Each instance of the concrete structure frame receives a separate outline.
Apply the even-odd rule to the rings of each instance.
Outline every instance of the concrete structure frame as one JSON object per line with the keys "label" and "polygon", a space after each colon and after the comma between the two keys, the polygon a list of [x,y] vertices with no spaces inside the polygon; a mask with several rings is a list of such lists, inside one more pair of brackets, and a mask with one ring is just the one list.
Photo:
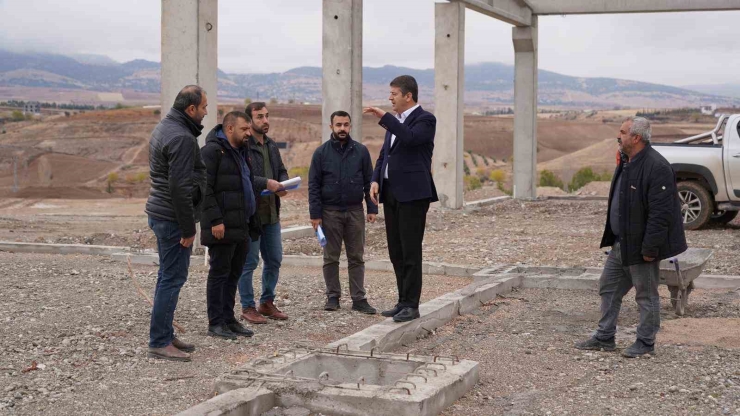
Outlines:
{"label": "concrete structure frame", "polygon": [[[433,163],[433,173],[442,207],[456,209],[463,208],[464,65],[465,9],[470,9],[513,25],[512,38],[515,51],[514,179],[514,198],[531,199],[536,198],[537,156],[538,15],[680,12],[740,10],[740,0],[450,0],[435,4],[435,114],[438,122]],[[210,113],[203,122],[206,132],[215,126],[217,117],[217,20],[218,0],[162,0],[162,82],[161,97],[163,110],[169,108],[179,90],[187,84],[200,84],[208,93]],[[349,111],[356,119],[352,134],[359,142],[363,139],[361,127],[362,89],[362,62],[363,0],[322,0],[322,66],[323,70],[322,141],[329,139],[331,113],[337,110]]]}

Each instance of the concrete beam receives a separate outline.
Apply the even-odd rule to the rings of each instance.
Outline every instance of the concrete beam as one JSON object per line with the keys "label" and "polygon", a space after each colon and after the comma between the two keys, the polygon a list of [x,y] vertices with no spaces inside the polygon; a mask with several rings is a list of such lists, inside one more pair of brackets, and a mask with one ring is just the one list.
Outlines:
{"label": "concrete beam", "polygon": [[436,123],[435,152],[432,163],[433,175],[442,207],[456,209],[463,208],[463,182],[464,98],[465,6],[462,2],[435,3],[435,85],[434,94]]}
{"label": "concrete beam", "polygon": [[740,0],[621,0],[617,1],[613,0],[527,0],[535,14],[540,15],[589,14],[630,13],[671,12],[710,11],[740,10]]}
{"label": "concrete beam", "polygon": [[513,192],[515,199],[536,199],[536,180],[537,176],[536,167],[537,139],[536,135],[537,115],[538,59],[538,39],[537,16],[532,16],[532,27],[513,27],[513,40],[515,52],[515,92],[514,129],[514,160],[513,164],[514,178]]}
{"label": "concrete beam", "polygon": [[322,83],[322,142],[328,141],[330,137],[330,115],[335,111],[341,110],[349,112],[353,120],[351,136],[359,142],[362,141],[362,46],[363,20],[363,0],[323,0],[323,4]]}
{"label": "concrete beam", "polygon": [[165,117],[179,91],[185,86],[191,84],[199,85],[206,90],[208,102],[208,114],[203,121],[204,128],[203,133],[198,139],[200,145],[204,146],[206,134],[217,124],[217,35],[218,0],[162,0],[161,61],[161,118]]}
{"label": "concrete beam", "polygon": [[521,26],[528,26],[532,24],[532,11],[527,5],[528,0],[450,0],[451,2],[464,4],[467,8],[514,25]]}

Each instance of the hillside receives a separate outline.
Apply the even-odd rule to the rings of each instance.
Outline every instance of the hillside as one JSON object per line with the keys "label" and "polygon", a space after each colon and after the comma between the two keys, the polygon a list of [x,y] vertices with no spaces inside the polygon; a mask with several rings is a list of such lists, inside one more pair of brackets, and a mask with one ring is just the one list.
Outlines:
{"label": "hillside", "polygon": [[[15,88],[39,88],[123,93],[126,100],[133,93],[152,94],[148,98],[156,103],[159,87],[159,63],[142,60],[118,63],[105,57],[84,55],[75,57],[47,54],[23,54],[0,50],[0,99],[24,99]],[[611,108],[616,106],[656,108],[694,106],[711,103],[721,106],[740,105],[740,98],[718,96],[722,91],[713,90],[710,94],[669,86],[609,78],[589,78],[573,77],[540,69],[539,76],[539,105],[547,106],[589,108]],[[282,73],[252,74],[228,74],[219,70],[219,97],[240,101],[247,97],[265,100],[275,98],[282,101],[321,103],[321,67],[298,67]],[[482,108],[511,105],[513,101],[514,66],[498,63],[466,64],[466,104]],[[364,99],[371,102],[385,101],[387,97],[387,82],[399,74],[413,75],[419,82],[423,102],[430,103],[434,82],[434,69],[423,70],[394,66],[363,69]]]}

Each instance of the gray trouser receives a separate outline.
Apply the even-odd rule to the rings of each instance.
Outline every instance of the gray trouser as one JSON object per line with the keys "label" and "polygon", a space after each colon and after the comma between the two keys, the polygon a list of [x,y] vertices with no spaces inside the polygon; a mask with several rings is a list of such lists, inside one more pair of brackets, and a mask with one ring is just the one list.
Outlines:
{"label": "gray trouser", "polygon": [[637,329],[637,338],[645,343],[650,345],[654,344],[656,334],[660,327],[660,300],[658,291],[660,262],[656,261],[624,267],[621,261],[620,243],[615,243],[607,260],[599,284],[599,293],[601,297],[601,318],[595,337],[601,340],[609,340],[615,336],[618,317],[622,303],[622,299],[630,290],[634,286],[636,293],[635,298],[640,310],[640,320]]}
{"label": "gray trouser", "polygon": [[324,248],[323,263],[323,274],[326,285],[326,295],[330,298],[341,298],[341,287],[339,277],[339,262],[343,240],[345,246],[348,262],[348,268],[350,292],[353,301],[365,300],[364,278],[365,266],[364,262],[365,226],[364,210],[338,211],[324,210],[322,214],[322,226],[327,242]]}

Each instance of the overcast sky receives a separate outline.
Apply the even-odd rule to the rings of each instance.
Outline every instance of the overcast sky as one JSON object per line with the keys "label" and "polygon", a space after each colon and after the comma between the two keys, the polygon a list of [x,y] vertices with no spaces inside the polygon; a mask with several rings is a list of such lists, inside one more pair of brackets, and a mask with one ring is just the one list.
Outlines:
{"label": "overcast sky", "polygon": [[[698,13],[588,16],[549,16],[540,18],[540,68],[575,76],[620,78],[674,85],[740,83],[740,12],[704,12]],[[0,0],[0,48],[73,54],[78,53],[103,54],[121,62],[138,58],[160,61],[160,0]],[[321,66],[321,0],[219,0],[219,67],[228,72],[274,72],[305,65]],[[434,0],[364,0],[364,66],[380,66],[388,64],[418,68],[432,68],[434,60]],[[513,50],[510,25],[468,10],[466,16],[466,63],[494,61],[513,64]]]}

